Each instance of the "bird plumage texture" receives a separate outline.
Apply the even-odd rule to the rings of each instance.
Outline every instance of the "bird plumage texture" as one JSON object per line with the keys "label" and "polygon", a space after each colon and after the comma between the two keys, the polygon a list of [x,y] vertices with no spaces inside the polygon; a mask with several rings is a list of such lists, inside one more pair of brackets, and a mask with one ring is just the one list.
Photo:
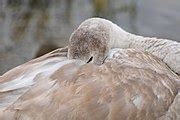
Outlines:
{"label": "bird plumage texture", "polygon": [[111,48],[131,48],[139,50],[150,53],[156,56],[162,60],[175,72],[180,75],[180,43],[179,43],[175,41],[165,39],[161,39],[146,37],[141,36],[132,34],[125,31],[121,28],[115,24],[108,20],[101,18],[90,18],[81,23],[79,26],[72,34],[69,41],[69,56],[73,58],[78,58],[87,61],[92,55],[94,59],[93,62],[96,64],[102,64],[104,59],[105,59],[108,52]]}
{"label": "bird plumage texture", "polygon": [[5,120],[59,120],[122,120],[126,119],[151,120],[169,120],[171,119],[176,120],[180,119],[180,94],[178,90],[180,87],[180,77],[170,70],[168,66],[160,59],[148,53],[132,49],[114,49],[110,51],[104,64],[97,66],[93,64],[86,64],[82,61],[78,60],[68,60],[63,51],[63,53],[57,50],[19,66],[6,73],[0,77],[0,119]]}

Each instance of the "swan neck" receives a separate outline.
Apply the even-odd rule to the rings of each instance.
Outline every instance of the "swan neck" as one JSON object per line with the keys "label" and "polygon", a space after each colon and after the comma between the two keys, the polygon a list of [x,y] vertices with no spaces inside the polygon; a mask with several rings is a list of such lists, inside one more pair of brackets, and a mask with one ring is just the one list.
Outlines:
{"label": "swan neck", "polygon": [[113,41],[112,45],[112,48],[129,48],[131,43],[134,39],[135,35],[132,34],[125,31],[115,24],[113,24],[112,28],[110,32],[111,32],[111,36],[110,36],[112,43]]}

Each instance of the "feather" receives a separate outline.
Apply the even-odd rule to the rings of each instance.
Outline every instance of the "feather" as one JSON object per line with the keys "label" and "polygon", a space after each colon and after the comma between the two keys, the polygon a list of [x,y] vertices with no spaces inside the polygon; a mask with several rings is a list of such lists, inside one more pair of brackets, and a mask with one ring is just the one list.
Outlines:
{"label": "feather", "polygon": [[56,50],[41,57],[19,66],[11,70],[0,77],[0,119],[5,120],[14,120],[18,119],[29,120],[83,120],[103,120],[138,119],[142,120],[169,119],[177,120],[180,119],[180,95],[178,91],[180,78],[160,59],[148,53],[132,49],[115,49],[110,51],[109,55],[104,64],[97,66],[91,63],[87,64],[79,60],[69,60],[58,51],[60,50]]}

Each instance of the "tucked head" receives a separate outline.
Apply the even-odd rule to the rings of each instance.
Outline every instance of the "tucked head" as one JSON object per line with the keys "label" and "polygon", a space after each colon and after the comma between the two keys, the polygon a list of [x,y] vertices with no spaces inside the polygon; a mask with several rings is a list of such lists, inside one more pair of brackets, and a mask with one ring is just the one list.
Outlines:
{"label": "tucked head", "polygon": [[102,65],[107,55],[108,50],[109,52],[109,48],[106,38],[107,40],[108,36],[106,32],[98,30],[99,29],[93,30],[94,29],[89,29],[86,27],[81,27],[79,28],[73,32],[70,38],[68,48],[68,58],[73,59],[79,59],[84,61],[88,63],[91,62],[92,62],[97,65]]}

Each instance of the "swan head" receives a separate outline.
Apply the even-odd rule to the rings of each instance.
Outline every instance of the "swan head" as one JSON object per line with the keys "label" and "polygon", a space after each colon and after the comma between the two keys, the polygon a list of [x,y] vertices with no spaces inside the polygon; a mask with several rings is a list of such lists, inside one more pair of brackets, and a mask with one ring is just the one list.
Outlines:
{"label": "swan head", "polygon": [[[107,44],[107,41],[103,39],[107,39],[107,34],[106,36],[105,32],[97,31],[90,31],[82,27],[73,32],[69,40],[68,49],[68,58],[71,59],[79,59],[87,63],[91,62],[97,65],[99,65],[103,64],[109,50],[109,48]],[[100,33],[97,33],[98,32]]]}

